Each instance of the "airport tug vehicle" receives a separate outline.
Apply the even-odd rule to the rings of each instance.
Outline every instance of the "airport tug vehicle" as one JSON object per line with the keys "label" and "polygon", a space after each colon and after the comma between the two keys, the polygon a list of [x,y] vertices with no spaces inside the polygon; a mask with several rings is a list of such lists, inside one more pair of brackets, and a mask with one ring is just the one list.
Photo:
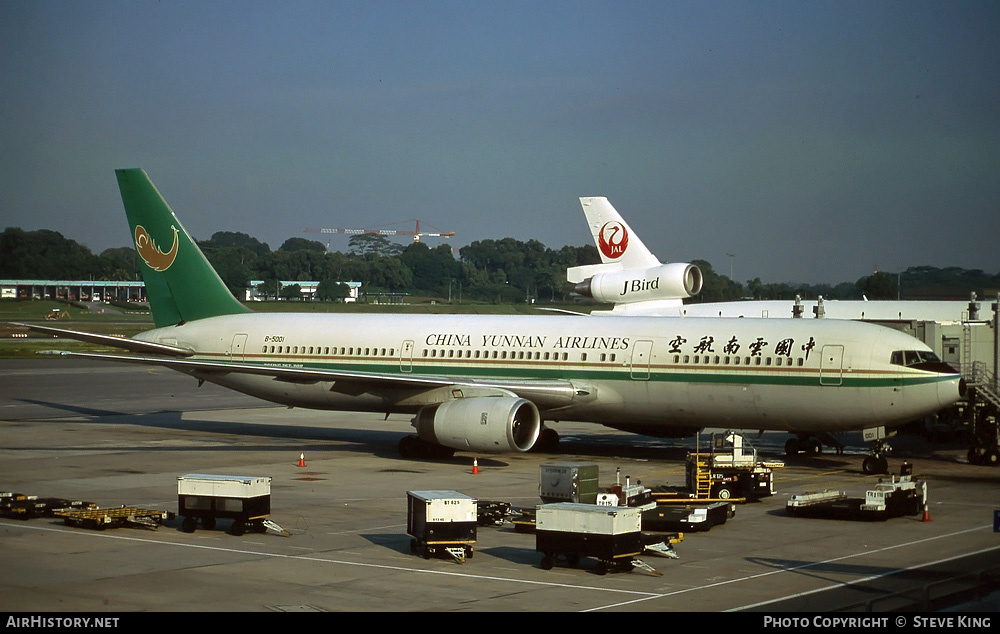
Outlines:
{"label": "airport tug vehicle", "polygon": [[287,536],[286,531],[269,519],[271,507],[270,477],[202,474],[189,474],[178,477],[178,515],[183,516],[182,530],[189,533],[195,532],[199,521],[206,530],[214,529],[219,518],[232,520],[230,534],[242,536],[248,528],[258,533],[265,533],[269,528]]}
{"label": "airport tug vehicle", "polygon": [[449,556],[460,563],[473,556],[478,524],[477,500],[467,495],[452,490],[440,491],[407,491],[407,532],[411,537],[410,546],[411,552],[420,554],[428,560],[432,555],[441,554]]}

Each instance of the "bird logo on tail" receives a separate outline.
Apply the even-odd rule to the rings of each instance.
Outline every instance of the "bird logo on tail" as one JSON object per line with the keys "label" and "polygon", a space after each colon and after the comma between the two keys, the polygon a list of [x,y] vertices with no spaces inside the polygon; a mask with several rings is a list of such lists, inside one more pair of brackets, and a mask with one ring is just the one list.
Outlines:
{"label": "bird logo on tail", "polygon": [[136,250],[145,263],[152,269],[159,272],[167,270],[173,263],[176,258],[179,246],[178,229],[172,225],[173,235],[173,244],[168,252],[163,252],[156,244],[145,228],[140,225],[136,225],[135,232],[135,238]]}

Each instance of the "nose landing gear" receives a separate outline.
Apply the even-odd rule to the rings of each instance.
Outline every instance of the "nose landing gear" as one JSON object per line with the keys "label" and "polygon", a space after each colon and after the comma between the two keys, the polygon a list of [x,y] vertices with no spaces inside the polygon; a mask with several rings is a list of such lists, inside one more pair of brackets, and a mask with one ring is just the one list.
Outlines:
{"label": "nose landing gear", "polygon": [[863,473],[867,475],[873,475],[888,474],[888,463],[887,459],[883,454],[875,453],[872,455],[868,456],[863,460],[862,467]]}

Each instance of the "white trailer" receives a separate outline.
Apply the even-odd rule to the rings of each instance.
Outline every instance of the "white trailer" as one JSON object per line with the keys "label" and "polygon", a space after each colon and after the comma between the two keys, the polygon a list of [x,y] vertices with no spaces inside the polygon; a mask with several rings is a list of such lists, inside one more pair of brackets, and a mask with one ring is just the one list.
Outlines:
{"label": "white trailer", "polygon": [[194,532],[200,520],[203,527],[210,530],[215,528],[217,519],[233,519],[230,532],[238,536],[244,534],[248,526],[260,534],[270,528],[287,535],[285,531],[268,519],[271,510],[270,477],[202,474],[188,474],[178,477],[178,514],[184,517],[182,528],[185,532]]}
{"label": "white trailer", "polygon": [[538,506],[536,510],[536,550],[542,553],[541,568],[551,570],[557,558],[564,557],[570,566],[576,566],[582,556],[598,558],[596,572],[602,575],[612,570],[629,571],[638,566],[655,574],[660,574],[635,557],[645,550],[641,531],[642,521],[642,510],[636,507],[602,506],[574,503],[557,503]]}
{"label": "white trailer", "polygon": [[478,515],[476,499],[456,491],[446,490],[434,490],[430,491],[407,491],[407,532],[412,538],[410,544],[411,552],[422,554],[425,560],[435,553],[447,554],[460,563],[473,556],[475,542],[477,537]]}

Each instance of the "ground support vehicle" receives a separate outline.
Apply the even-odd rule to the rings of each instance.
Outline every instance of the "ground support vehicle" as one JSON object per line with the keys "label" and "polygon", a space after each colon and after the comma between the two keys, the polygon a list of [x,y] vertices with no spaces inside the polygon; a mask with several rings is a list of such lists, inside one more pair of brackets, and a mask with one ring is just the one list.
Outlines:
{"label": "ground support vehicle", "polygon": [[553,503],[539,506],[536,510],[536,550],[542,553],[541,567],[547,571],[553,567],[557,559],[564,559],[571,566],[576,566],[582,557],[592,557],[598,560],[596,572],[602,575],[610,571],[630,571],[636,566],[657,575],[662,574],[636,558],[646,549],[644,537],[641,531],[641,510],[633,507],[607,506],[573,503]]}
{"label": "ground support vehicle", "polygon": [[477,522],[479,526],[487,526],[491,525],[500,526],[504,524],[512,515],[512,508],[510,503],[498,501],[485,501],[479,500],[477,503]]}
{"label": "ground support vehicle", "polygon": [[189,474],[178,477],[178,515],[183,515],[182,530],[189,533],[194,532],[200,522],[204,529],[213,530],[219,519],[232,520],[230,534],[242,536],[248,528],[258,533],[265,533],[269,528],[287,536],[286,531],[269,519],[271,507],[270,477],[202,474]]}
{"label": "ground support vehicle", "polygon": [[875,488],[867,491],[864,498],[850,497],[843,491],[824,491],[792,496],[786,504],[786,510],[792,517],[803,517],[871,521],[885,521],[891,518],[917,514],[926,507],[927,499],[926,482],[918,483],[913,481],[911,476],[905,474],[898,479],[894,476],[887,482],[880,480]]}
{"label": "ground support vehicle", "polygon": [[61,498],[40,498],[34,495],[26,495],[22,493],[16,493],[2,492],[0,496],[0,517],[19,519],[31,519],[39,517],[52,517],[57,510],[85,509],[97,508],[96,504],[92,502],[80,501]]}
{"label": "ground support vehicle", "polygon": [[478,524],[477,500],[458,491],[407,491],[407,532],[412,538],[410,544],[411,552],[421,554],[426,559],[438,554],[449,556],[461,564],[473,556]]}
{"label": "ground support vehicle", "polygon": [[686,487],[696,499],[737,500],[755,501],[774,494],[774,469],[785,466],[781,461],[763,461],[758,458],[757,453],[739,434],[729,433],[723,436],[713,435],[712,451],[704,452],[697,450],[688,454],[686,462]]}
{"label": "ground support vehicle", "polygon": [[174,518],[173,513],[166,511],[143,509],[133,507],[124,506],[117,508],[63,509],[52,512],[54,516],[63,517],[66,525],[101,530],[120,527],[136,527],[156,529],[161,525],[164,520]]}
{"label": "ground support vehicle", "polygon": [[599,494],[597,504],[602,505],[635,507],[642,511],[642,530],[656,532],[679,531],[708,531],[712,526],[723,524],[731,517],[735,515],[735,505],[732,501],[718,502],[708,502],[696,505],[688,503],[683,505],[666,503],[659,504],[654,500],[652,490],[644,487],[640,484],[631,485],[627,476],[625,485],[615,484],[608,492]]}
{"label": "ground support vehicle", "polygon": [[735,504],[731,502],[715,502],[704,505],[657,505],[652,508],[643,510],[642,517],[642,530],[647,531],[676,531],[687,532],[708,531],[714,526],[723,524],[731,517],[735,516]]}
{"label": "ground support vehicle", "polygon": [[537,509],[533,508],[518,509],[517,513],[512,521],[516,533],[534,533],[536,528],[536,515]]}

